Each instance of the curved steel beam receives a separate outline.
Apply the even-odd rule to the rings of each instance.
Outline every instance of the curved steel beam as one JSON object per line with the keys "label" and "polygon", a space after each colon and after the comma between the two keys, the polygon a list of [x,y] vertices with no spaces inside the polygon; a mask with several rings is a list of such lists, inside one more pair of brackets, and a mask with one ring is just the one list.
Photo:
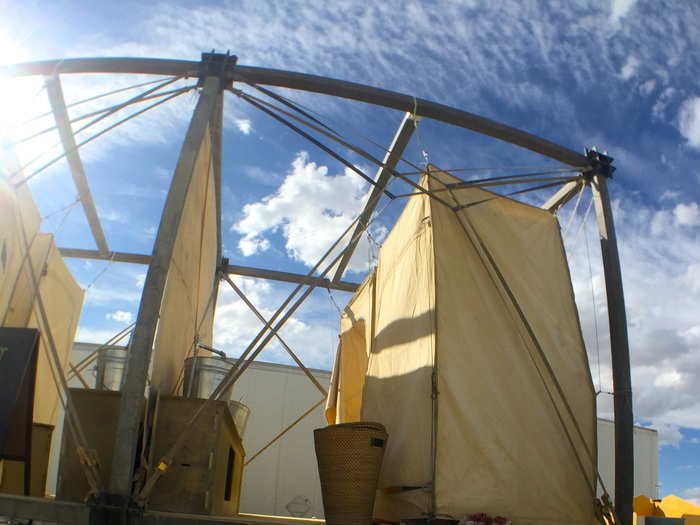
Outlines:
{"label": "curved steel beam", "polygon": [[[455,108],[397,92],[351,82],[320,76],[274,69],[237,65],[228,70],[226,75],[229,80],[281,87],[335,96],[390,108],[454,125],[508,142],[572,166],[582,167],[588,164],[585,156],[565,147],[519,129]],[[0,77],[8,77],[70,73],[127,73],[161,75],[180,75],[199,76],[200,62],[179,60],[144,58],[77,58],[26,63],[0,67]]]}
{"label": "curved steel beam", "polygon": [[97,58],[77,58],[39,61],[0,66],[0,77],[22,77],[27,76],[78,73],[137,74],[177,76],[185,75],[191,72],[191,76],[197,76],[200,62],[194,61],[167,59],[119,57],[113,57]]}

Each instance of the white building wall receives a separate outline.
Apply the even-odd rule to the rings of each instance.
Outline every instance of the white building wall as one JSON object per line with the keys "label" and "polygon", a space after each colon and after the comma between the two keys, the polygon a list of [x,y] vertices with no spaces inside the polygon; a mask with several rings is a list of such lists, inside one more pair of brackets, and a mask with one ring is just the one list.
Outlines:
{"label": "white building wall", "polygon": [[[634,426],[634,495],[644,495],[651,498],[658,498],[658,436],[657,431],[647,428]],[[604,483],[610,495],[614,498],[615,485],[614,480],[615,475],[614,460],[614,422],[606,419],[598,419],[598,468]]]}
{"label": "white building wall", "polygon": [[[313,441],[313,430],[326,425],[321,405],[248,465],[244,468],[240,512],[279,515],[295,515],[299,517],[323,517],[323,508]],[[295,367],[255,362],[240,378],[234,388],[234,398],[249,406],[251,413],[243,439],[247,460],[306,411],[321,400],[322,395],[301,370]],[[322,385],[328,385],[330,377],[329,372],[313,370],[314,375]]]}

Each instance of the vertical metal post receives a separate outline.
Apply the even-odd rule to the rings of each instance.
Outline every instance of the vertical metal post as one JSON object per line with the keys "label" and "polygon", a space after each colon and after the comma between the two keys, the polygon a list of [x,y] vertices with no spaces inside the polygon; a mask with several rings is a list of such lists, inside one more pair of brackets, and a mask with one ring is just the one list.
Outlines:
{"label": "vertical metal post", "polygon": [[222,89],[221,81],[218,76],[208,76],[205,80],[184,141],[166,200],[145,282],[137,319],[128,355],[126,376],[122,392],[109,489],[110,494],[125,502],[131,497],[133,472],[147,377],[163,294],[179,225],[200,147],[211,120]]}
{"label": "vertical metal post", "polygon": [[634,470],[633,427],[633,415],[630,361],[624,297],[618,249],[606,175],[599,174],[592,177],[592,188],[600,237],[608,310],[610,338],[611,343],[615,425],[615,507],[617,515],[622,525],[632,525]]}
{"label": "vertical metal post", "polygon": [[220,283],[219,272],[223,264],[222,211],[222,149],[223,127],[223,113],[224,103],[223,92],[220,92],[210,125],[213,178],[215,186],[215,192],[217,223],[217,253],[216,257],[217,273],[214,282],[214,297],[212,307],[213,311],[212,316],[215,311],[218,299],[218,291]]}

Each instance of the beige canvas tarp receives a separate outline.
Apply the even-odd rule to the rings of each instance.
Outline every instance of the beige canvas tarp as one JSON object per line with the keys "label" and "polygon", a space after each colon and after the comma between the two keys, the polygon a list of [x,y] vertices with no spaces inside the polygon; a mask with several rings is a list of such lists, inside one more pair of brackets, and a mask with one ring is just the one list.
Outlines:
{"label": "beige canvas tarp", "polygon": [[378,266],[345,309],[341,321],[341,338],[326,412],[330,422],[362,420],[383,422],[389,433],[375,513],[378,518],[395,519],[430,513],[460,518],[476,512],[505,515],[516,523],[593,523],[596,453],[595,430],[595,399],[558,223],[553,214],[473,187],[444,191],[455,179],[434,169],[421,182],[454,206],[467,205],[457,213],[424,195],[412,197],[381,249]]}
{"label": "beige canvas tarp", "polygon": [[181,384],[184,359],[193,349],[195,335],[202,344],[212,345],[214,301],[212,294],[215,280],[217,261],[217,220],[215,198],[215,186],[210,151],[210,134],[205,132],[205,137],[199,150],[191,183],[188,192],[176,240],[161,307],[155,346],[151,385],[163,393],[173,393]]}
{"label": "beige canvas tarp", "polygon": [[4,320],[25,256],[26,250],[20,232],[19,214],[22,213],[22,219],[27,235],[28,242],[31,243],[38,232],[41,219],[37,208],[30,196],[28,188],[24,185],[15,190],[6,182],[0,179],[0,322]]}
{"label": "beige canvas tarp", "polygon": [[[47,331],[51,330],[61,368],[66,371],[81,312],[84,294],[64,262],[56,246],[52,235],[38,233],[40,217],[28,189],[23,186],[16,192],[3,185],[0,215],[3,227],[0,236],[0,248],[6,255],[6,270],[3,275],[0,291],[4,306],[2,322],[3,326],[37,328],[41,333],[36,378],[34,410],[34,422],[55,425],[59,400],[57,388],[50,369]],[[46,315],[46,324],[41,316],[38,304],[37,291],[43,303]],[[30,270],[38,281],[38,291],[35,287]]]}

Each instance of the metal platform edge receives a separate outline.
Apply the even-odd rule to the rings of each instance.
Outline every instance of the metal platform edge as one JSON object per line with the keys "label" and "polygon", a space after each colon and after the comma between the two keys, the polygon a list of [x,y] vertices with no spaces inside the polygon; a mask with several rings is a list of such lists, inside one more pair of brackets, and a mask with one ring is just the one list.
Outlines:
{"label": "metal platform edge", "polygon": [[[16,519],[30,519],[34,521],[72,525],[90,525],[90,508],[87,504],[44,498],[39,498],[5,494],[0,494],[0,523],[3,518]],[[325,525],[325,520],[251,514],[242,513],[235,516],[215,516],[195,514],[186,514],[147,510],[132,521],[148,525],[191,525],[197,523],[210,523],[240,525]]]}

